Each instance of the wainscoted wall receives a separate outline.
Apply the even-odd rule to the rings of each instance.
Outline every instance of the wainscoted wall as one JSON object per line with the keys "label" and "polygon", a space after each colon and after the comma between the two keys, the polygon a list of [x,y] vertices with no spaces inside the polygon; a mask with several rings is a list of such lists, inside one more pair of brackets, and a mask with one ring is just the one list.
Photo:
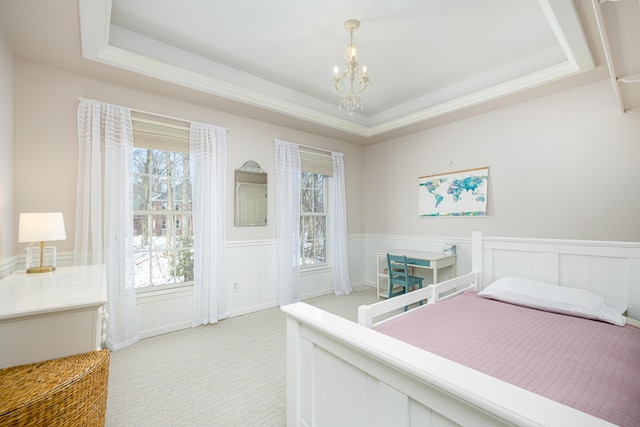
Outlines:
{"label": "wainscoted wall", "polygon": [[[278,295],[276,273],[276,240],[247,241],[227,242],[226,264],[229,316],[233,317],[278,306]],[[191,286],[161,291],[139,293],[137,299],[138,320],[141,337],[144,338],[191,327],[191,322],[193,311],[193,295]],[[331,268],[324,267],[305,270],[301,273],[301,300],[327,294],[332,292],[331,279]],[[350,236],[348,241],[352,287],[364,286],[363,250],[365,237],[361,236]]]}
{"label": "wainscoted wall", "polygon": [[[233,317],[278,306],[278,295],[276,273],[276,240],[232,241],[227,243],[226,264],[229,316]],[[454,243],[458,245],[458,273],[462,274],[470,271],[470,239],[432,239],[420,237],[376,236],[354,235],[348,237],[350,274],[353,289],[363,286],[376,286],[376,273],[375,252],[401,248],[440,252],[444,243]],[[193,311],[193,291],[191,286],[170,289],[139,292],[137,296],[137,309],[140,334],[144,338],[175,331],[191,327]],[[331,267],[305,269],[301,273],[301,300],[331,293]],[[0,278],[18,269],[24,269],[24,255],[5,260],[0,265]],[[73,265],[73,252],[58,252],[58,267]],[[446,274],[442,278],[449,278]]]}
{"label": "wainscoted wall", "polygon": [[366,258],[365,249],[366,235],[350,235],[348,239],[349,261],[350,278],[353,290],[365,285],[369,285],[366,280],[365,272]]}
{"label": "wainscoted wall", "polygon": [[[228,242],[226,246],[227,252],[227,279],[229,316],[233,317],[278,306],[278,295],[276,275],[276,240],[247,241]],[[193,312],[193,289],[189,285],[178,288],[139,292],[137,296],[137,309],[139,329],[142,339],[191,327]],[[331,293],[331,268],[324,267],[305,270],[301,273],[301,298],[306,299]],[[364,236],[349,236],[350,268],[353,287],[365,285],[363,263]],[[0,279],[15,271],[24,269],[24,254],[5,259],[0,262]],[[73,266],[73,252],[58,252],[57,267]]]}
{"label": "wainscoted wall", "polygon": [[[480,289],[501,277],[514,276],[566,286],[583,288],[604,296],[608,302],[627,307],[630,317],[640,318],[640,242],[617,242],[585,240],[490,237],[484,236],[482,275],[479,285]],[[392,249],[420,250],[440,252],[444,243],[452,243],[457,245],[457,274],[461,275],[471,272],[471,238],[425,238],[421,237],[369,235],[365,240],[364,265],[367,285],[376,286],[376,252],[385,252]],[[446,280],[447,275],[441,275],[440,280]]]}
{"label": "wainscoted wall", "polygon": [[228,300],[230,316],[236,316],[276,306],[278,299],[276,283],[276,240],[260,240],[258,241],[248,241],[228,242],[226,246],[227,251],[226,255]]}
{"label": "wainscoted wall", "polygon": [[184,286],[179,288],[141,292],[137,294],[136,305],[139,332],[142,339],[191,327],[193,316],[193,286]]}
{"label": "wainscoted wall", "polygon": [[[0,261],[0,279],[16,271],[25,269],[25,258],[26,246],[19,255],[16,255]],[[73,252],[63,252],[57,251],[56,258],[56,266],[60,267],[73,266]]]}
{"label": "wainscoted wall", "polygon": [[[471,272],[471,237],[455,237],[445,238],[441,237],[399,236],[370,235],[365,239],[364,262],[364,267],[366,282],[367,285],[375,287],[377,276],[376,253],[385,253],[391,250],[409,250],[435,252],[442,252],[444,244],[455,244],[457,256],[456,263],[456,271],[458,275],[465,274]],[[440,271],[439,281],[450,279],[449,272],[446,268]],[[431,277],[426,277],[425,284],[432,284]]]}
{"label": "wainscoted wall", "polygon": [[[632,242],[625,244],[607,242],[485,237],[483,268],[483,283],[487,284],[499,277],[511,275],[566,285],[579,280],[588,272],[602,279],[588,284],[584,287],[607,296],[610,300],[627,305],[636,317],[640,311],[640,288],[629,278],[640,277],[640,244]],[[227,278],[229,315],[233,317],[278,306],[278,296],[275,266],[276,256],[276,240],[233,241],[227,243]],[[471,236],[451,238],[414,236],[354,235],[348,238],[351,283],[354,289],[363,286],[375,287],[377,276],[376,253],[400,249],[440,252],[446,243],[456,244],[457,253],[457,275],[471,272]],[[143,338],[191,327],[193,304],[193,290],[189,286],[177,288],[139,293],[137,299],[139,329]],[[301,300],[331,293],[331,267],[304,270],[301,274]],[[13,271],[24,268],[24,254],[3,260],[0,264],[0,277],[4,277]],[[61,267],[73,265],[73,252],[59,252],[57,265]],[[524,249],[543,244],[550,249],[545,253],[530,253]],[[440,273],[440,281],[450,277],[446,269]],[[575,246],[581,246],[582,255],[575,255]],[[570,255],[562,255],[567,247],[574,252]],[[630,256],[638,258],[630,261],[619,258]],[[494,265],[510,266],[508,270]],[[548,272],[540,277],[539,271]],[[432,283],[428,276],[425,283]]]}
{"label": "wainscoted wall", "polygon": [[[21,261],[19,256],[13,256],[0,261],[0,279],[10,274],[16,270],[17,263]],[[24,255],[22,258],[22,265],[24,265]]]}

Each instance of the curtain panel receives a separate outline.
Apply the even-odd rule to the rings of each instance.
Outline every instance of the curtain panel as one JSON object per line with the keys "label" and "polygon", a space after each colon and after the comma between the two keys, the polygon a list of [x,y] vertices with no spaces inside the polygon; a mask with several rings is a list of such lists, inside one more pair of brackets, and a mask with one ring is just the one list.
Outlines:
{"label": "curtain panel", "polygon": [[221,319],[228,317],[228,304],[226,280],[225,229],[225,200],[227,157],[226,128],[193,122],[190,126],[190,158],[192,175],[194,242],[194,310],[192,326],[214,323]]}
{"label": "curtain panel", "polygon": [[109,316],[106,327],[106,347],[114,351],[132,344],[139,340],[136,307],[133,258],[132,159],[133,139],[129,109],[93,100],[81,99],[77,114],[79,147],[74,265],[106,264],[107,296],[106,310]]}
{"label": "curtain panel", "polygon": [[300,260],[299,256],[300,246],[300,195],[301,165],[300,154],[298,145],[281,140],[275,139],[276,230],[277,258],[276,273],[278,284],[278,295],[279,305],[282,306],[300,301]]}
{"label": "curtain panel", "polygon": [[347,295],[351,293],[352,289],[349,270],[346,205],[345,181],[344,154],[339,152],[332,152],[331,154],[333,165],[333,183],[332,190],[330,195],[331,199],[329,206],[330,211],[329,232],[329,251],[332,262],[332,278],[334,293],[337,295]]}

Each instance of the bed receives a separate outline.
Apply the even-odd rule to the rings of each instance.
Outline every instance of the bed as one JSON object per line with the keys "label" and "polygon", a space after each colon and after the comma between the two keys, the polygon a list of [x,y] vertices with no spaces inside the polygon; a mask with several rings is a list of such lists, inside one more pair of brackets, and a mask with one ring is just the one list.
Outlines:
{"label": "bed", "polygon": [[[633,425],[638,422],[633,411],[640,401],[640,392],[636,384],[622,396],[614,397],[613,403],[599,403],[591,396],[585,396],[583,401],[612,406],[608,412],[617,413],[617,406],[624,407],[625,419],[613,418],[614,424],[594,415],[593,410],[533,391],[527,386],[517,386],[511,378],[497,377],[484,372],[482,367],[465,365],[479,350],[471,345],[463,346],[460,358],[448,356],[437,349],[425,349],[405,336],[391,336],[387,330],[400,321],[402,335],[421,335],[408,330],[412,316],[419,316],[434,308],[450,314],[455,321],[439,320],[442,325],[459,322],[484,328],[464,317],[464,310],[456,314],[446,305],[457,301],[480,299],[483,303],[498,304],[538,313],[539,309],[523,308],[477,293],[490,289],[488,285],[511,276],[563,286],[557,288],[580,290],[586,286],[618,311],[623,305],[629,318],[640,316],[640,246],[636,244],[569,241],[545,241],[487,238],[474,232],[471,244],[472,259],[470,272],[454,279],[359,309],[359,323],[351,322],[300,302],[282,308],[287,315],[287,425],[292,426],[451,426],[455,425],[478,426],[512,425],[525,426],[580,426]],[[636,371],[616,374],[623,382],[640,373],[638,348],[631,347],[611,352],[631,352],[629,359],[636,361]],[[541,369],[534,367],[528,371],[518,368],[515,374],[531,379],[540,387],[554,388],[538,378]],[[389,315],[422,299],[430,303],[397,315]],[[634,325],[619,326],[608,326],[638,333]],[[579,317],[578,322],[593,322],[599,327],[607,322],[589,320]],[[559,375],[564,375],[565,368],[558,364]],[[555,319],[544,327],[552,330]],[[568,356],[559,353],[555,359],[560,360]],[[563,314],[549,313],[554,316],[569,317]],[[567,382],[567,388],[576,389]]]}

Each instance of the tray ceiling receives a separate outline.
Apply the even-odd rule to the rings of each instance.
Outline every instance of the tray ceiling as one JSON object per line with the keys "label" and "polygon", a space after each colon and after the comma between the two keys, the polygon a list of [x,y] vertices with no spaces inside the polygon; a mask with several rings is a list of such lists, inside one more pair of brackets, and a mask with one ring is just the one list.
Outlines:
{"label": "tray ceiling", "polygon": [[[136,0],[112,0],[111,10],[95,11],[103,2],[81,0],[83,55],[88,58],[311,121],[364,136],[371,136],[527,88],[592,69],[594,64],[581,24],[571,1],[505,0],[408,0],[388,2],[378,0],[305,2],[278,0],[267,2],[244,0],[224,2]],[[343,66],[342,54],[350,39],[342,24],[349,18],[360,19],[361,27],[353,36],[361,64],[367,65],[372,87],[361,96],[365,104],[364,111],[351,117],[337,107],[338,96],[328,88],[334,65]]]}
{"label": "tray ceiling", "polygon": [[[338,136],[363,144],[518,102],[525,97],[539,96],[609,77],[596,9],[606,9],[600,18],[614,29],[609,38],[619,68],[640,70],[625,41],[638,36],[639,4],[634,0],[599,5],[598,0],[455,0],[404,0],[395,2],[371,0],[304,2],[290,0],[209,2],[198,0],[79,0],[74,11],[69,4],[76,0],[64,0],[56,9],[42,1],[0,2],[0,21],[19,58],[107,80],[117,80],[104,69],[115,69],[197,93],[238,106],[293,120],[295,127]],[[339,97],[329,88],[334,65],[344,68],[343,53],[350,39],[342,24],[349,19],[360,19],[360,28],[353,34],[360,64],[366,65],[372,86],[361,95],[365,110],[352,116],[337,108]],[[623,89],[621,104],[635,102],[633,92]],[[30,39],[48,39],[48,50]],[[63,52],[76,44],[79,51]],[[35,22],[26,22],[28,10]],[[634,75],[627,70],[620,73]]]}

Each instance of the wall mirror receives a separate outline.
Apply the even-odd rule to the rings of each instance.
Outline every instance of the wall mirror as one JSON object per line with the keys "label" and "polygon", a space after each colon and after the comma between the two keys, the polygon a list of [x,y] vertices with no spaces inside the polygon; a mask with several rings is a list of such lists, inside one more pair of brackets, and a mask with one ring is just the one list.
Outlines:
{"label": "wall mirror", "polygon": [[235,226],[267,226],[267,174],[256,161],[247,161],[241,168],[235,170]]}

